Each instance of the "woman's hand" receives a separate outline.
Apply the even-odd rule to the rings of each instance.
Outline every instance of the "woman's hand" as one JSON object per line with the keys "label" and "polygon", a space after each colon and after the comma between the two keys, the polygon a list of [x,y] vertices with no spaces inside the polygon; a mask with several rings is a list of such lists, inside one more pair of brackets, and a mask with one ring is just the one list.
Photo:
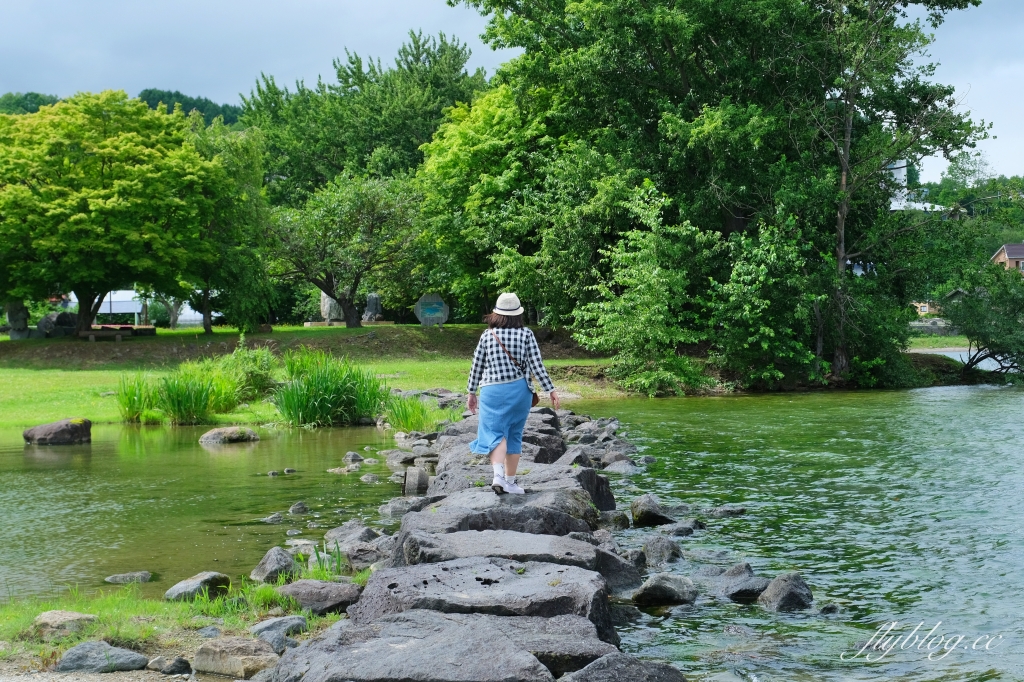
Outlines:
{"label": "woman's hand", "polygon": [[468,408],[471,413],[475,415],[477,413],[478,405],[478,396],[474,393],[470,393],[468,399]]}
{"label": "woman's hand", "polygon": [[558,396],[557,392],[553,390],[549,394],[554,409],[557,410],[561,409],[559,396]]}

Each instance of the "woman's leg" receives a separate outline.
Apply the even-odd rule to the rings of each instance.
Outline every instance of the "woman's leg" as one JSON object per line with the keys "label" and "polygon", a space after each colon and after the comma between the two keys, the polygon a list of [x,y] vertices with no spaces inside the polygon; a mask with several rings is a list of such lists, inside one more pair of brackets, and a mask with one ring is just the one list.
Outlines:
{"label": "woman's leg", "polygon": [[505,454],[505,466],[506,476],[515,476],[516,474],[521,454]]}
{"label": "woman's leg", "polygon": [[503,464],[505,474],[509,476],[515,476],[520,459],[521,454],[507,454],[507,442],[505,438],[490,452],[490,461],[492,465]]}

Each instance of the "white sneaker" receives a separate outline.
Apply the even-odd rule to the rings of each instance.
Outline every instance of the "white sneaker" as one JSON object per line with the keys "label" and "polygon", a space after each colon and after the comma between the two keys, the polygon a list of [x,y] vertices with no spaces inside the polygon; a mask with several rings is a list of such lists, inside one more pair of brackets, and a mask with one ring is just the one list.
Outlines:
{"label": "white sneaker", "polygon": [[498,476],[496,475],[493,479],[491,486],[495,493],[500,495],[507,492],[506,488],[508,484],[502,476]]}
{"label": "white sneaker", "polygon": [[507,478],[503,479],[504,483],[504,492],[517,495],[521,495],[525,494],[525,490],[521,487],[514,481],[509,481]]}

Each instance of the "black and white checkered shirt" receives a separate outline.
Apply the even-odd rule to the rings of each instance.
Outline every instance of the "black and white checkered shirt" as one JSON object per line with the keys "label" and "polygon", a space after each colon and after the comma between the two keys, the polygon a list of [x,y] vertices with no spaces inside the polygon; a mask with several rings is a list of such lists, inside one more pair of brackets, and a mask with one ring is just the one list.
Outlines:
{"label": "black and white checkered shirt", "polygon": [[554,391],[554,386],[545,369],[537,342],[532,331],[526,327],[518,329],[489,329],[482,334],[475,351],[468,386],[469,393],[475,393],[480,386],[513,382],[524,377],[524,372],[513,362],[495,339],[494,334],[498,336],[508,351],[526,371],[525,376],[536,378],[547,392]]}

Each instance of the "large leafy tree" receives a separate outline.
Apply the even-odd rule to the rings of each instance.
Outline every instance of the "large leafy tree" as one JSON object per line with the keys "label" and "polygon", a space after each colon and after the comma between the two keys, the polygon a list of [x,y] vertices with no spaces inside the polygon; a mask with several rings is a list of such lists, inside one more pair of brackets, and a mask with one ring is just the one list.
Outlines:
{"label": "large leafy tree", "polygon": [[0,96],[0,114],[25,114],[37,112],[41,106],[45,106],[53,104],[60,100],[55,96],[31,92],[21,93],[8,92]]}
{"label": "large leafy tree", "polygon": [[4,274],[0,279],[9,297],[73,290],[79,302],[78,329],[88,329],[107,291],[135,286],[161,288],[177,282],[197,247],[199,226],[207,222],[212,203],[204,188],[218,172],[216,165],[203,159],[191,144],[185,143],[185,117],[178,111],[171,114],[155,111],[117,90],[94,94],[80,94],[29,115],[0,117],[0,261]]}
{"label": "large leafy tree", "polygon": [[[907,6],[924,7],[933,26],[952,10],[978,3],[974,0],[718,0],[613,0],[531,3],[514,0],[466,0],[491,18],[486,36],[495,47],[520,47],[525,53],[502,68],[495,80],[510,93],[503,105],[507,115],[475,118],[471,109],[451,118],[432,144],[421,176],[428,190],[432,227],[442,237],[459,232],[473,251],[460,258],[503,284],[514,283],[552,311],[550,321],[571,323],[581,309],[566,315],[566,297],[585,307],[599,290],[628,297],[627,286],[569,288],[548,245],[556,244],[580,265],[574,281],[615,283],[612,261],[597,257],[635,229],[648,229],[623,212],[621,194],[648,179],[671,200],[662,206],[663,222],[721,235],[732,246],[707,264],[708,279],[686,282],[686,297],[710,300],[709,315],[699,320],[681,317],[679,325],[708,325],[708,341],[719,354],[744,357],[733,365],[746,381],[774,380],[786,372],[839,379],[894,359],[906,337],[906,303],[927,289],[924,276],[936,253],[951,254],[960,232],[955,223],[911,212],[891,212],[892,168],[937,153],[953,155],[985,134],[956,109],[951,89],[931,82],[932,67],[919,65],[928,40],[923,24],[908,21]],[[544,134],[518,141],[500,126],[513,115]],[[465,180],[450,181],[458,146],[489,152],[466,155]],[[572,175],[564,175],[566,154],[592,159]],[[498,253],[497,269],[474,264],[474,257]],[[486,96],[472,106],[495,105]],[[473,201],[469,186],[487,202]]]}
{"label": "large leafy tree", "polygon": [[434,39],[413,32],[390,69],[375,61],[365,61],[356,54],[348,54],[345,60],[335,60],[336,83],[319,82],[312,88],[299,81],[293,91],[278,85],[273,77],[263,76],[250,96],[244,100],[243,122],[263,129],[267,139],[268,187],[272,203],[299,206],[305,198],[343,172],[388,175],[413,168],[422,161],[421,145],[430,141],[447,107],[471,100],[475,92],[487,87],[483,72],[468,73],[466,66],[471,52],[465,45],[442,34]]}
{"label": "large leafy tree", "polygon": [[313,285],[340,305],[347,327],[361,327],[360,314],[356,306],[365,285],[377,278],[388,278],[395,271],[402,271],[409,256],[408,249],[413,241],[419,199],[408,181],[402,178],[370,178],[343,174],[315,193],[299,208],[278,208],[272,218],[274,244],[272,249],[278,260],[277,274],[283,279],[305,282]]}

